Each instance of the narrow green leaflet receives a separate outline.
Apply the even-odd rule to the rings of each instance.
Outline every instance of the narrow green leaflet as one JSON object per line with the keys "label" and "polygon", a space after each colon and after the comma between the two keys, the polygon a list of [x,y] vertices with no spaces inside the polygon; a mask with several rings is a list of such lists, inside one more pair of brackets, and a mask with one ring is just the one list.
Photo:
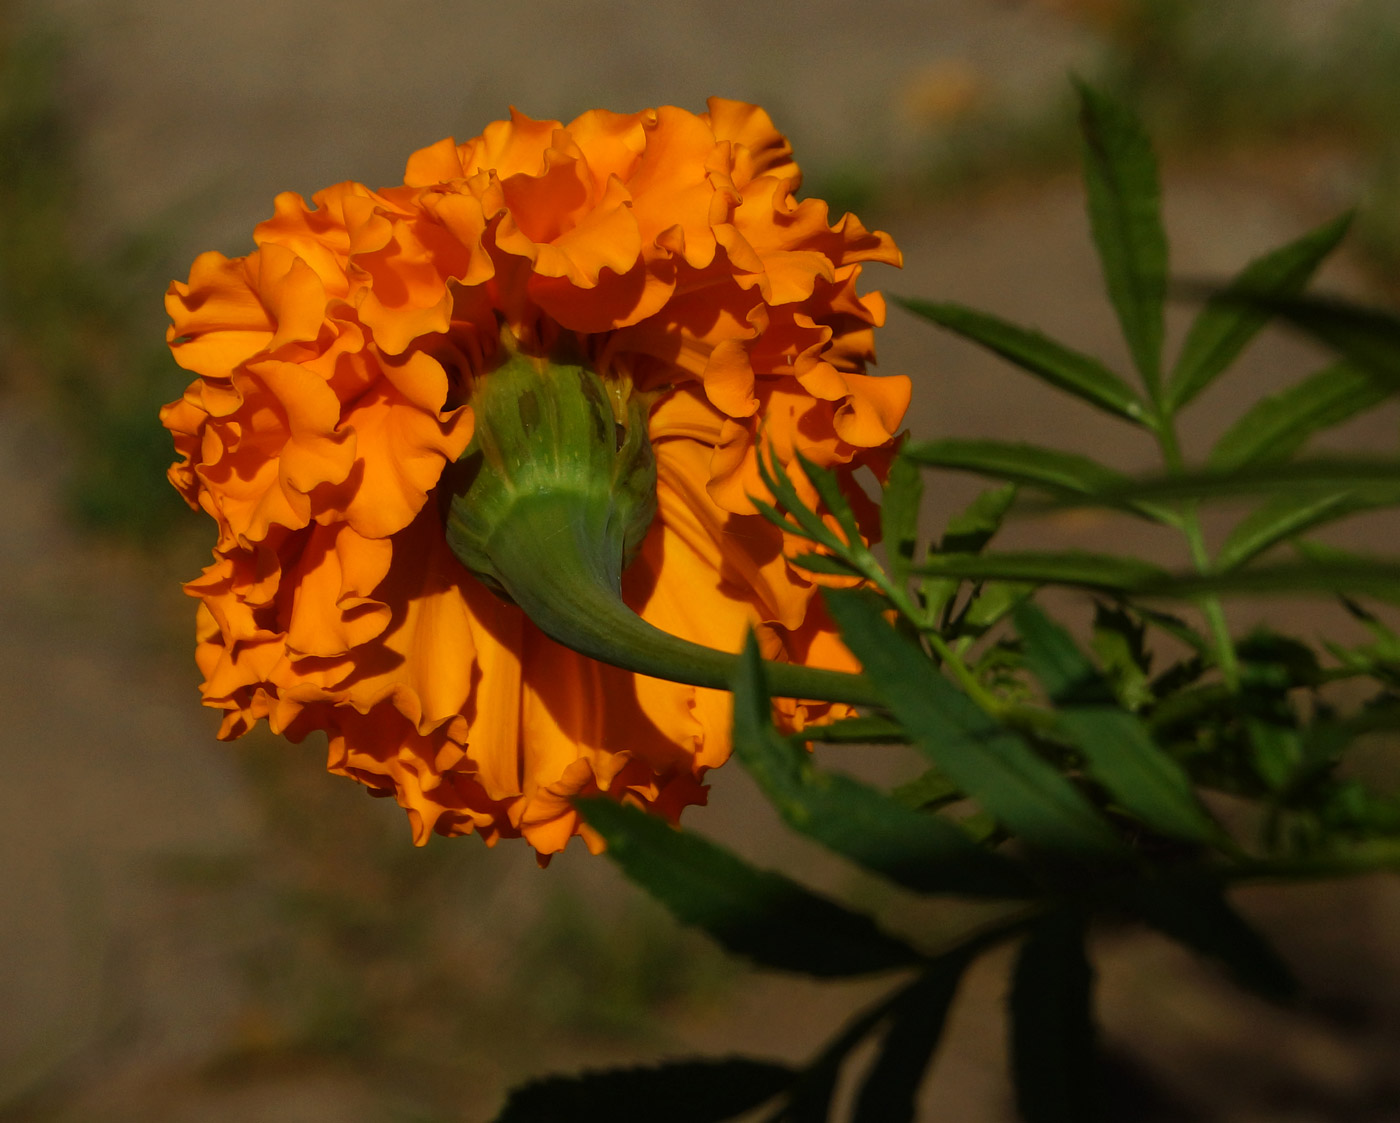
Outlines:
{"label": "narrow green leaflet", "polygon": [[1071,783],[1050,764],[1035,754],[1020,735],[997,724],[942,676],[919,647],[887,625],[881,615],[880,604],[860,591],[827,590],[824,597],[845,641],[894,716],[906,728],[918,746],[947,777],[1005,827],[1034,847],[1069,854],[1117,855],[1120,847],[1112,830]]}
{"label": "narrow green leaflet", "polygon": [[957,987],[974,954],[972,948],[964,948],[939,958],[902,996],[892,1009],[890,1023],[876,1058],[860,1087],[851,1123],[911,1123],[916,1118],[917,1094],[931,1059],[938,1046]]}
{"label": "narrow green leaflet", "polygon": [[1356,366],[1393,390],[1400,388],[1400,317],[1387,310],[1364,306],[1333,298],[1307,295],[1279,296],[1240,294],[1240,301],[1278,318],[1329,347]]}
{"label": "narrow green leaflet", "polygon": [[1015,623],[1024,641],[1027,663],[1059,707],[1057,724],[1083,755],[1089,772],[1128,811],[1158,833],[1202,843],[1217,843],[1223,836],[1195,797],[1190,780],[1174,759],[1157,746],[1141,720],[1111,703],[1111,693],[1096,668],[1080,653],[1069,633],[1033,605],[1023,604],[1015,613]]}
{"label": "narrow green leaflet", "polygon": [[841,491],[839,483],[834,473],[816,464],[797,452],[795,456],[798,464],[829,512],[841,527],[849,544],[860,546],[863,542],[855,516],[847,499]]}
{"label": "narrow green leaflet", "polygon": [[805,728],[800,735],[800,740],[825,743],[870,744],[905,743],[908,739],[899,725],[885,718],[872,715],[864,715],[847,719]]}
{"label": "narrow green leaflet", "polygon": [[1210,467],[1226,472],[1255,464],[1269,464],[1288,459],[1315,433],[1343,422],[1379,404],[1393,391],[1348,363],[1333,364],[1280,393],[1260,400],[1221,437],[1209,456]]}
{"label": "narrow green leaflet", "polygon": [[1327,495],[1291,495],[1286,493],[1277,496],[1262,505],[1236,525],[1220,548],[1215,563],[1217,570],[1228,571],[1247,562],[1276,545],[1304,531],[1358,512],[1375,505],[1359,500],[1347,493]]}
{"label": "narrow green leaflet", "polygon": [[918,541],[918,517],[923,490],[922,475],[917,466],[902,456],[897,456],[891,464],[885,486],[881,506],[881,530],[891,576],[897,585],[902,586],[908,581]]}
{"label": "narrow green leaflet", "polygon": [[1400,561],[1359,559],[1285,563],[1239,568],[1227,572],[1202,574],[1178,574],[1142,583],[1136,590],[1139,595],[1190,598],[1211,594],[1236,594],[1259,595],[1327,592],[1352,596],[1365,594],[1388,600],[1400,596]]}
{"label": "narrow green leaflet", "polygon": [[[1001,526],[1017,496],[1017,485],[1009,484],[1002,487],[981,492],[965,509],[950,518],[939,545],[941,552],[978,554]],[[956,593],[959,585],[959,580],[924,579],[919,586],[929,615],[935,619],[942,614]]]}
{"label": "narrow green leaflet", "polygon": [[1066,629],[1050,620],[1043,611],[1033,604],[1026,603],[1019,606],[1014,613],[1015,625],[1024,642],[1026,663],[1056,705],[1099,704],[1110,701],[1112,696],[1098,669],[1083,655]]}
{"label": "narrow green leaflet", "polygon": [[683,922],[700,927],[730,951],[765,966],[825,977],[848,977],[910,966],[923,960],[911,947],[880,930],[870,919],[816,895],[777,873],[755,869],[714,843],[673,829],[665,821],[640,810],[599,797],[575,802],[586,821],[606,839],[609,855],[631,879],[659,900]]}
{"label": "narrow green leaflet", "polygon": [[948,438],[906,444],[902,451],[906,458],[922,465],[969,472],[1000,480],[1043,487],[1055,492],[1094,493],[1125,482],[1127,477],[1089,458],[1076,454],[1028,444],[996,441]]}
{"label": "narrow green leaflet", "polygon": [[800,1072],[785,1064],[736,1057],[712,1060],[676,1061],[653,1066],[587,1072],[575,1077],[548,1077],[514,1089],[494,1123],[586,1123],[593,1120],[606,1120],[610,1123],[652,1123],[663,1119],[671,1123],[721,1123],[765,1103],[790,1087]]}
{"label": "narrow green leaflet", "polygon": [[1322,261],[1336,248],[1349,228],[1353,216],[1346,214],[1286,245],[1252,261],[1223,291],[1210,297],[1189,330],[1168,383],[1166,398],[1173,411],[1186,405],[1229,366],[1271,317],[1270,311],[1240,301],[1241,294],[1256,294],[1273,297],[1288,296],[1302,291]]}
{"label": "narrow green leaflet", "polygon": [[1109,294],[1136,366],[1154,399],[1160,379],[1168,250],[1160,213],[1160,185],[1151,142],[1138,120],[1126,107],[1082,83],[1077,83],[1080,98],[1085,182],[1090,223]]}
{"label": "narrow green leaflet", "polygon": [[795,749],[771,724],[771,707],[755,637],[750,633],[734,684],[734,751],[789,826],[864,867],[914,891],[1005,898],[1033,894],[1035,886],[1014,863],[979,846],[970,836],[948,819],[915,811],[849,776],[813,771],[803,750]]}
{"label": "narrow green leaflet", "polygon": [[1229,905],[1220,886],[1200,879],[1177,878],[1152,882],[1136,881],[1128,888],[1125,903],[1150,925],[1202,955],[1219,962],[1238,985],[1275,1002],[1287,1000],[1298,988],[1290,970],[1270,944]]}
{"label": "narrow green leaflet", "polygon": [[989,314],[957,304],[896,297],[895,301],[913,314],[937,324],[982,346],[1048,383],[1116,416],[1141,424],[1147,415],[1147,410],[1140,398],[1121,378],[1096,359],[1067,347],[1035,330],[1022,327]]}
{"label": "narrow green leaflet", "polygon": [[1213,467],[1201,471],[1133,479],[1095,493],[1086,492],[1077,496],[1067,492],[1045,504],[1025,504],[1028,513],[1042,513],[1047,509],[1085,507],[1120,508],[1131,502],[1208,501],[1283,492],[1297,495],[1306,490],[1316,494],[1333,494],[1343,491],[1360,492],[1378,501],[1391,496],[1400,501],[1400,461],[1390,458],[1353,456],[1320,458],[1260,464],[1228,469]]}
{"label": "narrow green leaflet", "polygon": [[904,995],[919,985],[919,980],[915,980],[858,1014],[840,1031],[802,1071],[783,1110],[771,1118],[772,1123],[828,1123],[832,1102],[843,1065],[851,1052],[867,1039],[886,1018]]}
{"label": "narrow green leaflet", "polygon": [[[990,478],[1042,488],[1057,496],[1104,495],[1127,489],[1132,481],[1120,473],[1087,457],[1041,446],[990,440],[947,439],[910,443],[903,448],[903,455],[922,465],[966,472]],[[1168,508],[1128,500],[1121,507],[1153,521],[1175,526],[1179,517]]]}
{"label": "narrow green leaflet", "polygon": [[818,514],[801,502],[789,477],[775,457],[769,461],[760,453],[757,460],[760,477],[789,517],[785,518],[783,514],[771,505],[751,496],[751,500],[760,513],[777,525],[833,549],[840,549],[842,544],[838,536],[825,525]]}
{"label": "narrow green leaflet", "polygon": [[937,768],[933,766],[914,779],[895,788],[891,793],[891,798],[907,807],[918,809],[941,806],[959,797],[960,793],[955,785]]}
{"label": "narrow green leaflet", "polygon": [[1019,1116],[1027,1123],[1092,1123],[1103,1118],[1096,1029],[1092,1006],[1093,972],[1086,955],[1083,920],[1066,909],[1043,917],[1032,929],[1015,964],[1010,1001],[1011,1061]]}
{"label": "narrow green leaflet", "polygon": [[1166,584],[1170,579],[1169,573],[1157,566],[1131,558],[1076,551],[1057,553],[1027,551],[1011,553],[972,555],[943,554],[930,556],[915,571],[924,575],[981,581],[994,580],[1060,585],[1112,592],[1130,592],[1149,585]]}

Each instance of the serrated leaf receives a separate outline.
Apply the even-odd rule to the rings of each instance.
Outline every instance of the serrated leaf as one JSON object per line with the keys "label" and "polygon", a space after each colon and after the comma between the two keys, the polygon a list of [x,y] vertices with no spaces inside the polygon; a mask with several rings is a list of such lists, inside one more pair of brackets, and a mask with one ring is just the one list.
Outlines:
{"label": "serrated leaf", "polygon": [[1014,619],[1017,630],[1023,639],[1026,664],[1041,683],[1050,699],[1058,706],[1101,703],[1111,700],[1111,694],[1100,672],[1080,651],[1067,630],[1050,620],[1046,614],[1033,604],[1024,603],[1015,610]]}
{"label": "serrated leaf", "polygon": [[605,838],[609,855],[632,880],[661,902],[682,922],[700,927],[730,951],[760,965],[823,977],[849,977],[919,964],[922,958],[914,949],[882,931],[870,919],[815,894],[779,874],[752,867],[728,851],[693,834],[676,831],[664,821],[641,810],[599,797],[575,801],[586,822]]}
{"label": "serrated leaf", "polygon": [[915,570],[924,575],[982,581],[995,580],[1071,586],[1110,592],[1131,592],[1151,584],[1166,584],[1170,579],[1168,573],[1157,566],[1136,559],[1077,551],[1058,553],[1027,551],[1013,553],[970,555],[943,554],[931,556]]}
{"label": "serrated leaf", "polygon": [[574,1077],[552,1076],[513,1089],[495,1123],[629,1123],[652,1123],[663,1118],[670,1123],[721,1123],[765,1103],[792,1085],[800,1073],[788,1065],[736,1057],[712,1060],[676,1061],[650,1066],[587,1072]]}
{"label": "serrated leaf", "polygon": [[888,1016],[889,1012],[904,994],[918,984],[916,980],[892,995],[876,1003],[850,1020],[837,1036],[830,1041],[803,1071],[793,1089],[786,1108],[773,1118],[773,1123],[828,1123],[831,1106],[842,1066],[850,1053],[866,1039]]}
{"label": "serrated leaf", "polygon": [[1137,368],[1154,398],[1160,375],[1168,249],[1160,212],[1161,193],[1154,153],[1148,136],[1130,109],[1082,83],[1078,83],[1086,192],[1091,228],[1102,266],[1106,286]]}
{"label": "serrated leaf", "polygon": [[[949,519],[938,548],[945,552],[978,554],[999,529],[1016,498],[1018,488],[1013,483],[1002,487],[983,491],[964,509]],[[924,580],[919,587],[928,613],[935,619],[943,613],[956,593],[959,585],[958,580]]]}
{"label": "serrated leaf", "polygon": [[[1339,562],[1352,565],[1369,564],[1382,560],[1352,551],[1348,551],[1334,545],[1313,540],[1294,539],[1289,545],[1307,562],[1316,565],[1323,565]],[[1368,592],[1373,598],[1400,606],[1400,590],[1387,592],[1373,589]]]}
{"label": "serrated leaf", "polygon": [[1066,734],[1084,757],[1087,770],[1125,809],[1160,834],[1205,843],[1219,842],[1222,833],[1199,804],[1188,777],[1174,760],[1156,745],[1143,723],[1126,711],[1105,703],[1112,697],[1100,673],[1080,652],[1068,632],[1033,605],[1023,604],[1015,614],[1016,625],[1025,642],[1026,661],[1058,707],[1057,727]]}
{"label": "serrated leaf", "polygon": [[[1119,472],[1082,455],[1034,445],[988,440],[947,439],[906,444],[903,452],[910,460],[927,466],[967,472],[985,477],[1043,489],[1056,496],[1103,495],[1126,489],[1132,481]],[[1124,509],[1156,522],[1174,526],[1179,520],[1175,512],[1163,507],[1129,501],[1121,505]]]}
{"label": "serrated leaf", "polygon": [[857,1094],[852,1123],[911,1123],[915,1118],[918,1091],[930,1061],[940,1041],[949,1011],[960,981],[973,956],[972,948],[966,948],[942,957],[909,988],[892,1008],[890,1023],[877,1055]]}
{"label": "serrated leaf", "polygon": [[1289,999],[1298,989],[1291,971],[1270,944],[1232,908],[1218,885],[1198,879],[1175,878],[1168,880],[1134,883],[1125,902],[1147,923],[1198,953],[1218,962],[1240,986],[1274,1002]]}
{"label": "serrated leaf", "polygon": [[1067,347],[1039,332],[958,304],[896,297],[895,301],[914,314],[941,326],[1005,358],[1018,367],[1102,410],[1139,424],[1144,422],[1147,410],[1138,395],[1117,375],[1096,359]]}
{"label": "serrated leaf", "polygon": [[938,816],[916,812],[852,777],[813,771],[803,750],[795,750],[772,725],[770,703],[756,640],[749,634],[734,683],[734,752],[790,827],[865,868],[916,892],[1006,898],[1034,893],[1034,886],[1014,863],[981,847],[955,824]]}
{"label": "serrated leaf", "polygon": [[1145,646],[1146,625],[1121,609],[1096,602],[1091,645],[1112,685],[1114,691],[1124,708],[1134,712],[1153,701],[1155,696],[1148,677],[1152,660]]}
{"label": "serrated leaf", "polygon": [[1285,493],[1275,497],[1258,508],[1236,525],[1219,549],[1214,568],[1223,571],[1228,571],[1246,563],[1274,546],[1307,530],[1365,509],[1372,505],[1361,501],[1347,493],[1328,495],[1292,495]]}
{"label": "serrated leaf", "polygon": [[1035,592],[1035,586],[1027,583],[992,582],[981,585],[959,621],[962,634],[980,635],[997,623]]}
{"label": "serrated leaf", "polygon": [[891,576],[898,586],[904,586],[909,578],[918,541],[918,518],[923,490],[922,475],[917,466],[902,456],[896,456],[890,467],[884,489],[881,506],[882,535]]}
{"label": "serrated leaf", "polygon": [[1343,422],[1384,401],[1391,391],[1368,375],[1345,363],[1339,363],[1320,371],[1276,395],[1260,400],[1223,435],[1212,450],[1209,459],[1210,467],[1222,471],[1232,471],[1249,465],[1276,463],[1290,457],[1315,433]]}
{"label": "serrated leaf", "polygon": [[866,676],[923,753],[961,789],[1006,828],[1035,847],[1068,854],[1116,855],[1120,849],[1112,830],[1070,782],[1031,749],[1020,735],[997,724],[939,673],[920,648],[885,624],[877,603],[860,591],[824,590],[825,599],[848,647],[864,666]]}
{"label": "serrated leaf", "polygon": [[1212,295],[1189,329],[1167,387],[1167,400],[1173,411],[1186,405],[1220,375],[1236,358],[1271,317],[1268,311],[1239,302],[1240,293],[1281,296],[1295,295],[1304,288],[1322,261],[1337,247],[1353,219],[1349,213],[1249,263],[1222,293]]}
{"label": "serrated leaf", "polygon": [[1092,1006],[1093,972],[1086,955],[1083,922],[1077,915],[1064,910],[1047,915],[1036,923],[1021,950],[1014,969],[1010,1003],[1011,1060],[1019,1116],[1028,1123],[1088,1123],[1103,1118],[1095,1021]]}

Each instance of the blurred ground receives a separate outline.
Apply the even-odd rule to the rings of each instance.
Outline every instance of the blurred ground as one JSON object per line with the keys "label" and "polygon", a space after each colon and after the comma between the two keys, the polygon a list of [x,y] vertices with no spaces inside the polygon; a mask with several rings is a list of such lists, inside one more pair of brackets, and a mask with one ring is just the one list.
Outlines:
{"label": "blurred ground", "polygon": [[[266,1123],[487,1120],[507,1087],[527,1074],[691,1052],[805,1056],[873,988],[823,986],[742,972],[623,885],[609,864],[574,849],[541,874],[524,846],[486,851],[470,838],[413,850],[399,810],[321,772],[320,748],[255,738],[234,748],[215,743],[188,655],[189,606],[176,588],[208,551],[201,526],[142,550],[75,530],[64,471],[88,438],[48,406],[33,349],[0,386],[0,668],[0,1119],[10,1123]],[[1114,20],[1133,4],[948,0],[868,5],[856,18],[845,4],[629,3],[228,3],[216,7],[159,0],[53,0],[1,9],[12,25],[48,21],[67,41],[59,99],[75,129],[76,228],[95,256],[156,221],[172,273],[206,247],[242,254],[277,189],[312,190],[341,178],[394,182],[407,152],[449,133],[469,137],[512,102],[536,117],[672,102],[697,109],[711,92],[766,103],[822,189],[862,202],[862,216],[895,234],[908,264],[871,282],[894,291],[963,301],[1039,327],[1115,362],[1121,356],[1088,241],[1077,180],[1050,156],[1002,163],[963,144],[965,121],[1030,143],[1065,99],[1064,72],[1112,67]],[[1166,945],[1110,932],[1101,939],[1102,1007],[1122,1120],[1400,1120],[1400,890],[1393,879],[1245,900],[1296,963],[1313,999],[1297,1013],[1260,1008]],[[1178,275],[1216,277],[1338,212],[1370,181],[1352,136],[1333,130],[1274,131],[1266,124],[1202,149],[1178,143],[1167,160],[1167,213]],[[1115,422],[1087,417],[970,349],[894,313],[881,341],[881,370],[915,374],[914,433],[1036,437],[1132,468],[1149,466]],[[927,1119],[990,1123],[1010,1118],[999,1043],[1004,961],[974,971],[927,1093]],[[786,836],[740,771],[717,772],[710,805],[686,821],[760,861],[889,909],[894,923],[913,923],[902,902]],[[1195,409],[1197,453],[1250,399],[1314,369],[1318,354],[1275,333]],[[1269,34],[1326,47],[1330,25],[1365,4],[1274,2]],[[1087,545],[1119,530],[1082,515],[1013,528],[1025,539]],[[1354,292],[1383,277],[1375,256],[1341,261],[1324,282]],[[1393,411],[1337,436],[1349,445],[1393,442]],[[931,499],[937,515],[969,494],[953,482]],[[895,777],[909,761],[856,762]]]}

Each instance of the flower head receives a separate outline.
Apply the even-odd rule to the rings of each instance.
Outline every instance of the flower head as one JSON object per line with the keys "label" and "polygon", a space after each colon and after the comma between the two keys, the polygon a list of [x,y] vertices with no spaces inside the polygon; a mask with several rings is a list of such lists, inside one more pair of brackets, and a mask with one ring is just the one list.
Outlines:
{"label": "flower head", "polygon": [[[461,146],[448,139],[410,156],[403,186],[378,190],[344,182],[304,199],[285,192],[245,258],[206,252],[167,294],[174,357],[198,377],[161,415],[180,455],[170,480],[219,524],[213,564],[186,587],[199,601],[197,654],[205,703],[226,712],[220,736],[238,737],[260,718],[295,740],[318,728],[329,733],[329,767],[404,805],[417,839],[479,831],[487,842],[521,835],[546,856],[582,829],[570,799],[600,790],[671,816],[704,798],[701,776],[728,756],[728,698],[722,692],[661,681],[597,662],[555,643],[463,568],[444,540],[443,474],[472,441],[471,388],[502,362],[502,336],[539,355],[564,345],[607,379],[645,397],[656,472],[656,515],[622,581],[625,600],[644,619],[677,636],[735,652],[755,626],[767,658],[852,669],[807,575],[789,565],[782,533],[756,512],[749,495],[766,496],[755,457],[761,439],[785,465],[799,452],[844,479],[886,455],[910,394],[907,380],[866,375],[884,302],[855,290],[863,261],[899,262],[892,240],[848,216],[829,226],[825,203],[793,198],[800,179],[787,142],[756,106],[712,98],[706,115],[668,107],[627,115],[592,110],[566,125],[512,114]],[[787,702],[784,715],[796,727],[827,711],[825,706]]]}

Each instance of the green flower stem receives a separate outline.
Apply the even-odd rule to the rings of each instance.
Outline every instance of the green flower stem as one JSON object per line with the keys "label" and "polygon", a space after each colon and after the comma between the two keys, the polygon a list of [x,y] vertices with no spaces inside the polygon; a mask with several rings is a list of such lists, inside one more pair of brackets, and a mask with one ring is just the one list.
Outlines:
{"label": "green flower stem", "polygon": [[[642,620],[622,600],[620,582],[622,560],[615,537],[597,533],[595,505],[582,501],[580,495],[557,492],[517,494],[508,518],[501,519],[484,548],[493,561],[495,577],[525,613],[550,638],[587,656],[640,674],[691,685],[729,690],[740,656],[683,640]],[[770,661],[763,668],[773,695],[875,706],[882,702],[864,676]]]}
{"label": "green flower stem", "polygon": [[[1240,669],[1221,600],[1215,594],[1202,598],[1201,605],[1211,636],[1221,674],[1229,690],[1233,693],[1238,691],[1240,684]],[[1213,567],[1205,541],[1196,503],[1188,500],[1181,505],[1181,528],[1187,540],[1193,563],[1200,574],[1209,574]],[[1173,416],[1159,402],[1152,427],[1157,436],[1167,471],[1172,475],[1181,475],[1184,467]]]}

